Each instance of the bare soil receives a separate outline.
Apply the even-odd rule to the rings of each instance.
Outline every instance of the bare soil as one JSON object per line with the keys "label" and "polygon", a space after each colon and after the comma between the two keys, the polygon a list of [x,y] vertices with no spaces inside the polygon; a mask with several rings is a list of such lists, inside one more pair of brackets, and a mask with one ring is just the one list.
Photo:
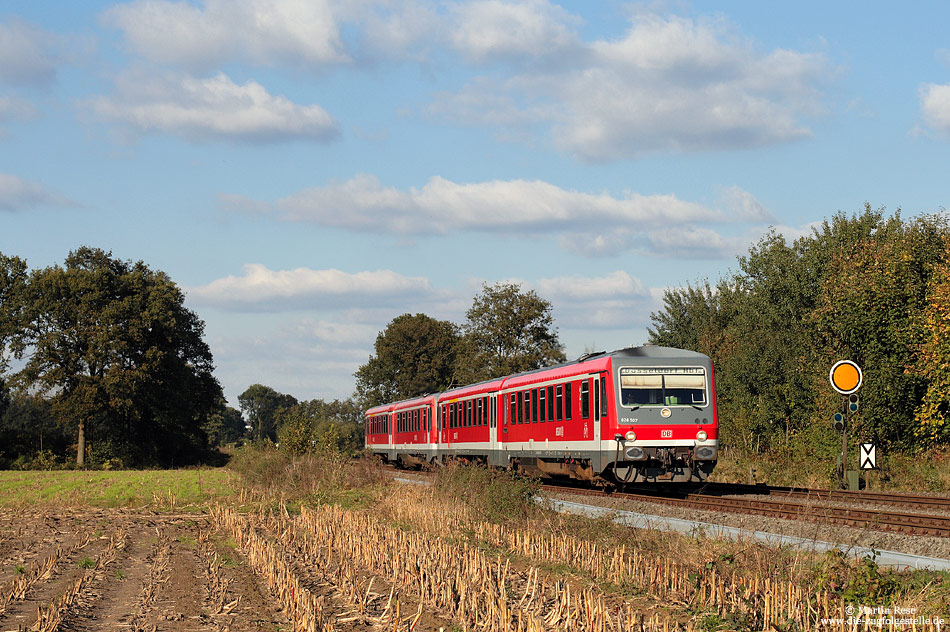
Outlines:
{"label": "bare soil", "polygon": [[[168,632],[204,631],[235,632],[294,630],[295,626],[265,581],[226,534],[213,528],[208,515],[166,515],[134,510],[66,509],[53,514],[48,511],[18,511],[0,518],[0,632],[34,630]],[[368,617],[353,616],[353,608],[318,571],[295,564],[302,585],[319,598],[333,630],[345,632],[380,628],[380,622]],[[393,593],[389,581],[366,574],[360,578],[372,610],[381,610]],[[416,623],[415,630],[452,629],[452,623],[426,612]],[[402,595],[402,607],[414,609],[418,604]]]}

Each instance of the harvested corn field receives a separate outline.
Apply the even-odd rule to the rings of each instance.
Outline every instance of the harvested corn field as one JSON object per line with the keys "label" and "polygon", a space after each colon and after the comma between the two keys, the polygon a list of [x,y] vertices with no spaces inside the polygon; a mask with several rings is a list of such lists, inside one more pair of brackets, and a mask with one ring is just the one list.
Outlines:
{"label": "harvested corn field", "polygon": [[[308,464],[293,464],[296,487],[249,485],[186,513],[152,506],[129,508],[22,506],[0,515],[0,630],[134,630],[469,631],[490,632],[761,629],[848,628],[822,623],[822,619],[848,618],[848,607],[879,605],[878,598],[936,616],[945,603],[946,585],[939,574],[907,590],[886,575],[862,576],[875,584],[861,593],[838,583],[855,569],[749,545],[744,551],[728,550],[720,543],[664,534],[627,537],[599,522],[560,518],[526,504],[517,520],[488,522],[481,502],[461,502],[442,484],[427,488],[385,482],[365,464],[334,470],[318,463],[321,477],[333,470],[332,484],[308,478]],[[524,491],[517,483],[502,500],[508,514],[517,514],[514,497]],[[364,480],[355,488],[345,472]]]}

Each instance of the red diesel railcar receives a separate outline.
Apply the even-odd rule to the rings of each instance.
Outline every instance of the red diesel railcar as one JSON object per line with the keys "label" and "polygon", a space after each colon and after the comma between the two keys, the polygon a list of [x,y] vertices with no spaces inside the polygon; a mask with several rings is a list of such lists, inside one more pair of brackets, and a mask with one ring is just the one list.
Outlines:
{"label": "red diesel railcar", "polygon": [[456,458],[481,462],[498,467],[513,467],[547,476],[565,476],[585,480],[608,480],[620,483],[654,481],[684,482],[705,480],[718,459],[718,423],[712,362],[708,356],[691,351],[648,345],[606,353],[588,354],[574,362],[528,372],[372,408],[366,411],[366,447],[389,461],[416,466]]}

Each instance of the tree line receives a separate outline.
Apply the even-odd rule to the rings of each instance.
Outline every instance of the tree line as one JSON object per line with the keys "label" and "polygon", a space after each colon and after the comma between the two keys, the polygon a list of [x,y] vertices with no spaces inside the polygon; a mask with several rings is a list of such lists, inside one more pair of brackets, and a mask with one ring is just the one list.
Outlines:
{"label": "tree line", "polygon": [[[204,323],[184,305],[183,293],[166,274],[85,246],[68,254],[64,264],[30,271],[24,260],[0,253],[0,467],[56,465],[67,453],[92,464],[179,466],[208,460],[214,446],[245,440],[278,442],[296,454],[325,448],[352,453],[362,445],[362,409],[565,361],[549,302],[514,283],[484,285],[459,325],[418,313],[396,316],[376,338],[373,355],[355,372],[355,397],[340,401],[301,401],[261,384],[252,385],[239,397],[240,411],[227,406],[204,335]],[[830,422],[842,403],[828,383],[828,370],[837,359],[852,359],[865,370],[858,413],[851,418],[852,438],[906,451],[950,442],[950,230],[946,213],[906,220],[866,206],[858,215],[839,213],[791,243],[772,230],[738,259],[738,269],[715,281],[703,280],[664,292],[662,309],[651,315],[650,342],[703,352],[714,360],[723,444],[762,451],[779,446],[812,454],[834,454],[841,443]]]}
{"label": "tree line", "polygon": [[250,386],[238,398],[241,411],[228,406],[214,372],[212,352],[204,339],[204,322],[184,305],[184,295],[168,275],[139,262],[123,261],[100,249],[83,247],[69,253],[64,263],[30,271],[25,260],[0,253],[0,468],[64,466],[69,459],[79,466],[180,466],[215,460],[214,447],[244,441],[275,442],[295,454],[322,449],[352,454],[362,448],[362,410],[371,405],[564,360],[547,302],[511,283],[483,287],[462,327],[419,314],[398,316],[376,339],[376,353],[357,373],[357,398],[327,402],[317,399],[303,402],[259,383]]}
{"label": "tree line", "polygon": [[708,279],[664,292],[662,310],[651,315],[650,341],[707,353],[714,360],[723,442],[756,451],[782,446],[830,455],[840,451],[840,436],[832,428],[832,416],[842,408],[842,396],[831,390],[829,371],[836,360],[851,359],[862,367],[864,379],[859,394],[859,410],[850,420],[852,438],[903,451],[950,442],[950,234],[946,212],[904,221],[899,211],[891,215],[866,205],[863,212],[849,216],[840,212],[791,244],[772,230],[738,260],[738,270],[712,283]]}
{"label": "tree line", "polygon": [[553,320],[551,303],[517,284],[498,283],[483,286],[466,315],[466,321],[460,325],[421,314],[403,314],[393,319],[377,337],[372,356],[355,372],[356,392],[353,398],[328,402],[319,399],[301,402],[266,385],[253,384],[237,399],[248,423],[247,438],[258,442],[275,442],[284,450],[297,454],[325,451],[354,454],[363,448],[363,411],[372,406],[445,390],[454,386],[533,369],[564,361],[565,357]]}

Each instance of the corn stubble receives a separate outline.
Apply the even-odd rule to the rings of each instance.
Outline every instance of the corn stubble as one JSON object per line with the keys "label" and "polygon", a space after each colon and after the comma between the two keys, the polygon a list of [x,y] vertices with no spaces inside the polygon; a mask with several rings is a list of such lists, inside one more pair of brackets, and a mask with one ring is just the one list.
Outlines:
{"label": "corn stubble", "polygon": [[[607,546],[567,535],[479,521],[466,506],[446,504],[420,493],[399,493],[372,513],[329,506],[302,508],[299,515],[291,516],[285,510],[246,514],[218,506],[212,513],[213,524],[237,541],[249,564],[279,599],[297,630],[328,632],[356,624],[393,632],[417,630],[424,613],[452,621],[459,629],[489,632],[579,631],[583,632],[706,630],[701,621],[707,617],[736,621],[744,629],[819,629],[822,618],[847,618],[844,600],[827,592],[810,592],[795,583],[757,574],[720,573],[713,567],[701,573],[672,556],[619,546]],[[547,569],[567,566],[576,573],[570,577]],[[618,587],[634,587],[635,598]],[[326,601],[329,590],[336,603]]]}

